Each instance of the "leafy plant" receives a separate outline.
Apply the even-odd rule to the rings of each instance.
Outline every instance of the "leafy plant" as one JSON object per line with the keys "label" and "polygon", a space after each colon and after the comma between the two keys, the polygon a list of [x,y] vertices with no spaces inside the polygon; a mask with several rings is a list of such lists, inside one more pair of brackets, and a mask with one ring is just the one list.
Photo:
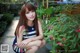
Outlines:
{"label": "leafy plant", "polygon": [[[75,52],[75,53],[79,52],[80,48],[79,49],[80,45],[80,14],[76,15],[77,14],[73,15],[68,15],[67,13],[63,14],[61,13],[63,12],[67,12],[71,13],[71,12],[75,5],[71,4],[67,4],[65,5],[61,5],[53,7],[49,7],[48,9],[41,8],[37,10],[38,15],[40,18],[44,15],[47,14],[45,15],[57,14],[54,16],[50,16],[49,19],[45,19],[49,17],[46,16],[44,20],[42,20],[42,25],[43,31],[45,38],[45,39],[47,42],[48,43],[52,46],[52,48],[51,53],[63,53],[61,52],[66,53],[71,53]],[[51,12],[50,10],[51,8]]]}
{"label": "leafy plant", "polygon": [[6,22],[2,21],[0,23],[0,35],[5,31],[7,24]]}
{"label": "leafy plant", "polygon": [[56,14],[57,12],[57,14],[62,12],[63,10],[63,6],[62,5],[58,5],[58,6],[53,7],[53,13]]}
{"label": "leafy plant", "polygon": [[40,18],[44,15],[45,8],[44,10],[43,6],[40,6],[40,8],[37,8],[36,13],[37,11],[37,17]]}
{"label": "leafy plant", "polygon": [[[56,15],[55,17],[53,17],[49,20],[48,21],[47,25],[44,21],[43,24],[43,28],[44,32],[43,30],[45,37],[46,41],[52,45],[52,51],[51,49],[52,53],[54,53],[55,52],[56,53],[56,49],[59,53],[61,53],[57,50],[61,50],[63,47],[64,53],[68,53],[72,52],[70,53],[76,52],[74,50],[78,51],[77,52],[80,50],[76,47],[79,46],[79,43],[78,43],[80,39],[79,38],[78,36],[80,36],[79,29],[76,28],[79,26],[79,23],[77,19],[76,20],[69,16],[65,14],[60,14]],[[75,31],[78,30],[78,32]],[[73,51],[71,51],[72,49]],[[75,20],[75,21],[74,22],[74,20]]]}
{"label": "leafy plant", "polygon": [[13,19],[13,15],[9,13],[5,13],[7,14],[4,14],[0,20],[1,21],[6,21],[9,25]]}
{"label": "leafy plant", "polygon": [[[52,14],[53,10],[53,7],[46,8],[46,9],[42,6],[36,10],[38,17],[38,18],[42,18],[43,15],[48,15],[48,16]],[[46,16],[46,18],[47,18],[47,17]]]}

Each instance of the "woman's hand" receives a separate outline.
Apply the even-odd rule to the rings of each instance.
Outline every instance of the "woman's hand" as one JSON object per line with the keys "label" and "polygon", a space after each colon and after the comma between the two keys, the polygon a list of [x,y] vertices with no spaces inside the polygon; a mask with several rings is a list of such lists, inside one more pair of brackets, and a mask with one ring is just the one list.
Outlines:
{"label": "woman's hand", "polygon": [[20,48],[25,48],[23,47],[27,48],[25,46],[27,45],[23,43],[19,43],[16,45]]}
{"label": "woman's hand", "polygon": [[30,41],[31,43],[32,39],[28,39],[24,40],[16,45],[21,48],[26,48],[26,46]]}
{"label": "woman's hand", "polygon": [[23,40],[22,43],[27,44],[33,40],[29,38],[30,39]]}

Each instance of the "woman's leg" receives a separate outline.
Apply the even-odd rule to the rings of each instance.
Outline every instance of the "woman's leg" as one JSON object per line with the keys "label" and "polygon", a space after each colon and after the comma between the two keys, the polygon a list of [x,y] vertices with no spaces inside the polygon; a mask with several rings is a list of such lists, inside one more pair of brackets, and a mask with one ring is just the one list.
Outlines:
{"label": "woman's leg", "polygon": [[42,38],[40,48],[44,46],[46,43],[47,42],[43,39]]}
{"label": "woman's leg", "polygon": [[31,48],[33,46],[38,46],[38,48],[41,44],[41,40],[34,40],[36,41],[29,42],[27,45],[22,43],[16,45],[20,48]]}
{"label": "woman's leg", "polygon": [[37,41],[33,41],[27,44],[26,47],[27,48],[31,48],[33,46],[37,46],[38,48],[41,44],[41,40],[35,40]]}
{"label": "woman's leg", "polygon": [[28,50],[27,49],[26,53],[35,53],[38,49],[38,47],[37,46],[33,46]]}
{"label": "woman's leg", "polygon": [[35,40],[37,41],[30,42],[30,43],[25,46],[27,46],[27,50],[26,53],[35,53],[38,49],[41,44],[41,40]]}
{"label": "woman's leg", "polygon": [[43,38],[43,40],[37,40],[29,43],[29,45],[28,43],[26,47],[29,48],[31,48],[33,46],[37,46],[41,48],[42,47],[46,44],[46,42]]}
{"label": "woman's leg", "polygon": [[28,48],[31,48],[27,51],[25,52],[27,53],[34,53],[38,50],[39,46],[40,48],[44,46],[46,43],[47,42],[43,39],[44,40],[37,40],[32,42],[27,45]]}

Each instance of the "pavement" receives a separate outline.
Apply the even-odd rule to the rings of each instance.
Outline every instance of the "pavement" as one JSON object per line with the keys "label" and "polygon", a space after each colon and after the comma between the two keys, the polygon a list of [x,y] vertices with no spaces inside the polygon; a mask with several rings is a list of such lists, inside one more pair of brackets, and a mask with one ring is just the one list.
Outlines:
{"label": "pavement", "polygon": [[[7,29],[5,33],[4,33],[2,37],[0,37],[0,53],[15,53],[12,48],[12,44],[15,37],[14,34],[15,30],[19,20],[19,16],[18,16],[14,18],[11,24]],[[7,44],[9,47],[9,52],[1,52],[2,48],[1,50],[1,45],[4,45],[2,44]],[[44,46],[45,47],[40,48],[36,53],[49,53],[48,49]]]}

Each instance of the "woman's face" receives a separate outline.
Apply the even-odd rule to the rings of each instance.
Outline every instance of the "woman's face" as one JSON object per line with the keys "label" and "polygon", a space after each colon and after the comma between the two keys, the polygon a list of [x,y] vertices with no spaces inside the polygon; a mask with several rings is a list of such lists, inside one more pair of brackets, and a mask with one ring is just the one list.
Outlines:
{"label": "woman's face", "polygon": [[29,11],[27,9],[25,14],[28,20],[33,21],[35,18],[35,11]]}

